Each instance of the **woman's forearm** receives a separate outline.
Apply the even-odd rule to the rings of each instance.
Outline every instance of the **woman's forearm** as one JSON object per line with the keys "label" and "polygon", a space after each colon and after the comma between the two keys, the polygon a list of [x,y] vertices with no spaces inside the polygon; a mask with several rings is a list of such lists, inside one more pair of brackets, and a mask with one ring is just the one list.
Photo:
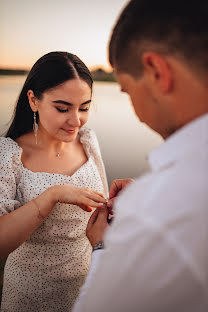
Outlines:
{"label": "woman's forearm", "polygon": [[0,217],[0,258],[6,257],[10,253],[20,246],[24,241],[28,239],[31,234],[36,230],[50,213],[54,206],[56,202],[54,194],[54,189],[50,188],[37,197],[18,209],[6,215]]}
{"label": "woman's forearm", "polygon": [[106,200],[102,194],[87,188],[80,188],[67,185],[57,185],[50,188],[34,199],[23,206],[8,214],[0,217],[0,259],[6,256],[22,244],[40,225],[50,213],[57,201],[58,202],[72,204],[80,206],[83,210],[91,212],[93,207],[96,208],[103,206],[106,202]]}

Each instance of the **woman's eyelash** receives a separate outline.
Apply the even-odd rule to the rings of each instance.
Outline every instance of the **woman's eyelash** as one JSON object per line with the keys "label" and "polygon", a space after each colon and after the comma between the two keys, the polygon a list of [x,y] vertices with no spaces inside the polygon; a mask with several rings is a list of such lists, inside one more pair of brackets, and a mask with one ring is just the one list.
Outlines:
{"label": "woman's eyelash", "polygon": [[57,107],[55,108],[60,112],[67,112],[69,110],[67,109],[61,109]]}
{"label": "woman's eyelash", "polygon": [[[68,112],[68,109],[61,109],[57,107],[55,108],[60,112],[65,113],[63,112]],[[84,108],[86,109],[80,109],[80,111],[86,112],[90,109],[88,108]]]}

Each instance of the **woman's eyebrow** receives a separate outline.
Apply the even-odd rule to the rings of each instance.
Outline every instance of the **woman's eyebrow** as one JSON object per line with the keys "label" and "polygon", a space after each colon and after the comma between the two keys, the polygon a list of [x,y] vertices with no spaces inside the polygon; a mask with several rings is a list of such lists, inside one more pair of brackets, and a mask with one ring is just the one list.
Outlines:
{"label": "woman's eyebrow", "polygon": [[[60,100],[56,100],[51,102],[54,102],[52,103],[62,104],[70,106],[73,106],[73,104],[66,101]],[[90,103],[91,102],[91,98],[90,100],[84,102],[79,105],[85,105]]]}

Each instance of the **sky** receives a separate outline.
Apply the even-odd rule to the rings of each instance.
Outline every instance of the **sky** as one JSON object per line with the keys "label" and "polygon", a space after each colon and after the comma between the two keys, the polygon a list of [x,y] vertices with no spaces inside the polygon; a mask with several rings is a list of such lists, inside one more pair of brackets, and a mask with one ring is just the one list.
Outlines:
{"label": "sky", "polygon": [[109,71],[111,70],[107,57],[107,47],[112,29],[123,7],[127,4],[128,0],[0,0],[0,36],[1,40],[0,47],[0,68],[30,69],[37,59],[43,55],[51,51],[67,51],[75,54],[81,58],[90,69],[93,69],[100,66]]}

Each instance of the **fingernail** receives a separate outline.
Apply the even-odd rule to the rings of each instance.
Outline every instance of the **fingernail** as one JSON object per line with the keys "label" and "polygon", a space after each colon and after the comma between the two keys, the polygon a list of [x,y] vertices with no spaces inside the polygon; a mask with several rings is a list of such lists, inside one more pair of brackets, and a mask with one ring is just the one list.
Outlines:
{"label": "fingernail", "polygon": [[106,204],[100,203],[97,204],[100,206],[100,207],[105,205]]}
{"label": "fingernail", "polygon": [[92,208],[89,206],[87,206],[87,210],[88,212],[92,212]]}

